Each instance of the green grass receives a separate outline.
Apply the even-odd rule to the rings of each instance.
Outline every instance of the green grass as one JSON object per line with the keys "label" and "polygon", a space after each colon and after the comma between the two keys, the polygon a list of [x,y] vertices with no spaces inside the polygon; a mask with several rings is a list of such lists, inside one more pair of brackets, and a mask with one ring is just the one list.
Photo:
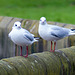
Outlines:
{"label": "green grass", "polygon": [[41,18],[39,17],[45,16],[47,19],[47,21],[52,21],[66,23],[75,24],[75,1],[73,0],[7,0],[9,1],[4,0],[0,0],[0,16],[4,16],[15,17],[27,19],[38,20]]}

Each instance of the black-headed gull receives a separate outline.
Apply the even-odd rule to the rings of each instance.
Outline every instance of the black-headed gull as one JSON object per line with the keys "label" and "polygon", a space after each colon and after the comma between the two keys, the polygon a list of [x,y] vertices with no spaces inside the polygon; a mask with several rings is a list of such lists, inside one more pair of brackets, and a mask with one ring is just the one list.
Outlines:
{"label": "black-headed gull", "polygon": [[26,46],[26,50],[27,52],[25,57],[29,56],[28,55],[28,45],[31,45],[33,43],[38,41],[39,40],[35,40],[38,38],[34,38],[34,35],[30,33],[30,32],[25,29],[24,30],[21,26],[21,24],[18,20],[17,22],[15,22],[10,33],[8,35],[12,41],[16,44],[20,46],[21,50],[21,54],[20,54],[22,57],[22,46]]}
{"label": "black-headed gull", "polygon": [[[69,29],[57,26],[53,25],[51,25],[47,24],[46,19],[45,17],[41,17],[39,22],[39,26],[38,31],[39,34],[44,40],[51,41],[51,50],[49,51],[54,52],[55,51],[56,41],[61,39],[67,36],[74,35],[75,35],[75,29]],[[54,41],[54,49],[52,51],[52,45],[53,45],[52,41]]]}

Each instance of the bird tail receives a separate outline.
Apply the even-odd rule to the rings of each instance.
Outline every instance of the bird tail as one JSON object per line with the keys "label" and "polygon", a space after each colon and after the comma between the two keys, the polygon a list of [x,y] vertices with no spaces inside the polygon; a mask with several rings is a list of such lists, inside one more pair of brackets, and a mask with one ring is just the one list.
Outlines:
{"label": "bird tail", "polygon": [[71,29],[70,33],[68,34],[71,35],[75,35],[75,29]]}
{"label": "bird tail", "polygon": [[34,41],[37,42],[38,42],[39,38],[40,37],[34,37]]}
{"label": "bird tail", "polygon": [[75,31],[75,29],[71,29],[71,31]]}

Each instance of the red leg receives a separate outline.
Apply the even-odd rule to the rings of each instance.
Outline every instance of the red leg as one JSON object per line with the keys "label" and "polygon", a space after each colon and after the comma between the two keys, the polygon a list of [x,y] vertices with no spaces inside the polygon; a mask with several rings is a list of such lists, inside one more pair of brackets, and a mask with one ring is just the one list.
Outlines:
{"label": "red leg", "polygon": [[55,43],[54,41],[54,48],[53,52],[55,52],[56,41]]}
{"label": "red leg", "polygon": [[21,50],[21,52],[20,56],[22,56],[22,46],[20,46]]}
{"label": "red leg", "polygon": [[28,46],[26,46],[26,52],[27,52],[25,56],[23,57],[27,57],[28,55]]}
{"label": "red leg", "polygon": [[50,52],[52,52],[52,44],[53,44],[51,40],[51,48]]}

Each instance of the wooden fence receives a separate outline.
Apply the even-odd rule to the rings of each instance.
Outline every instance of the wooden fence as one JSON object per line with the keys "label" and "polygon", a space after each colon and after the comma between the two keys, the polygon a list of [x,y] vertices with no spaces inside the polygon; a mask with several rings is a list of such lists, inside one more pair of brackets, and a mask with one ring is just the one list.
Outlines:
{"label": "wooden fence", "polygon": [[[14,22],[19,21],[22,23],[22,27],[25,28],[35,35],[37,37],[39,37],[38,31],[39,21],[37,20],[33,20],[23,19],[19,18],[7,17],[0,16],[0,60],[2,58],[15,56],[15,48],[16,50],[15,45],[8,37],[8,34],[11,30],[14,23]],[[40,38],[38,43],[35,43],[31,45],[33,46],[29,46],[29,54],[34,53],[40,52],[47,51],[50,49],[50,42],[48,42]],[[69,47],[75,45],[75,38],[74,40],[75,36],[69,36],[71,37],[67,37],[63,39],[58,41],[57,44],[56,49],[64,48]],[[52,22],[48,21],[48,23],[53,25],[54,24],[62,27],[69,28],[75,28],[75,26],[70,24],[59,23],[57,22]],[[24,46],[23,49],[24,52],[22,53],[25,53],[25,48]],[[20,49],[19,52],[20,54]]]}

